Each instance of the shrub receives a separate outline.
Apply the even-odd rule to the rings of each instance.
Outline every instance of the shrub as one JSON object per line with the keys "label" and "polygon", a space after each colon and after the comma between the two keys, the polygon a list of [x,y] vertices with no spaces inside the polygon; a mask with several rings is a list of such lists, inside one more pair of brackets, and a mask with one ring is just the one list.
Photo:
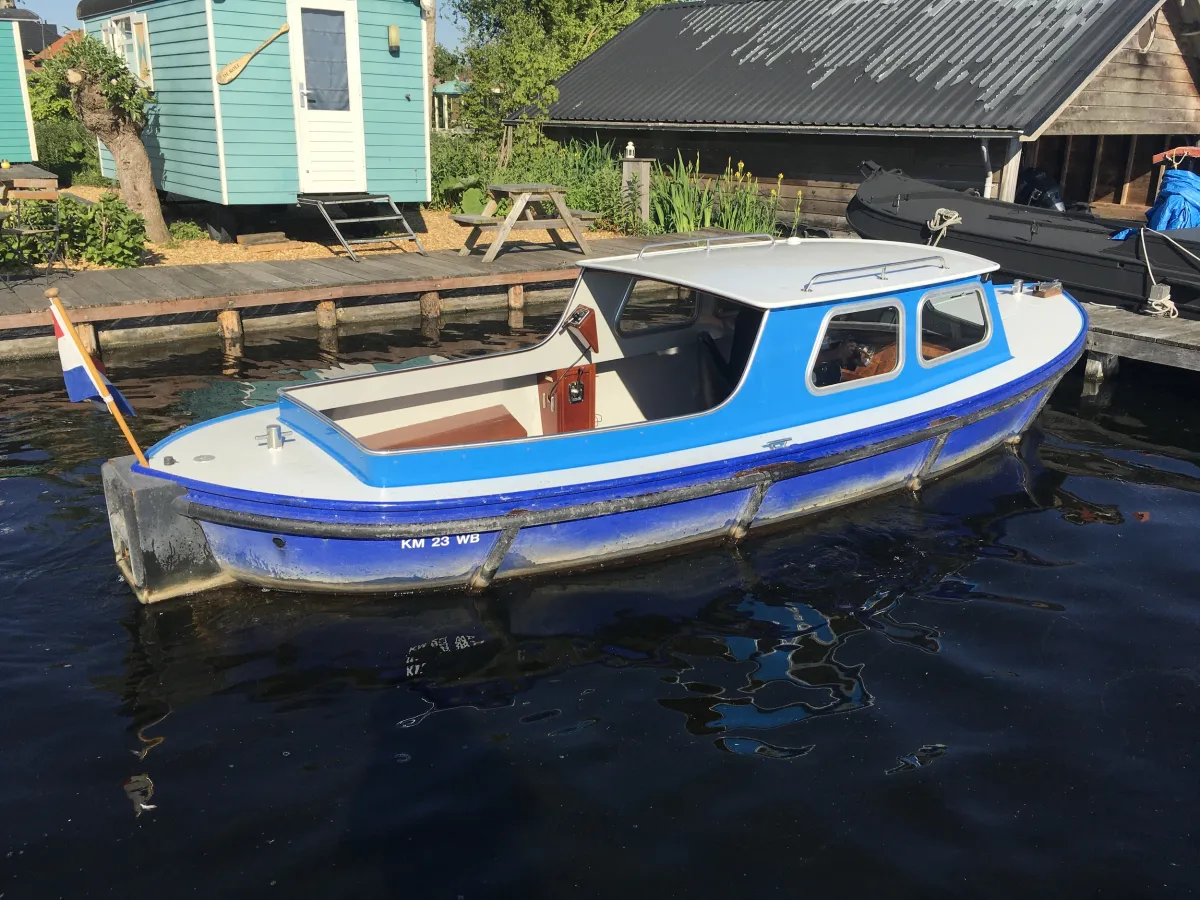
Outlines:
{"label": "shrub", "polygon": [[463,188],[457,187],[460,183],[474,180],[473,187],[481,183],[485,188],[496,168],[494,155],[486,144],[468,135],[452,135],[436,134],[431,137],[431,179],[433,191],[430,207],[441,209],[455,209],[460,200]]}
{"label": "shrub", "polygon": [[85,173],[99,173],[99,160],[96,140],[77,119],[52,119],[36,122],[35,131],[38,148],[39,164],[53,172],[66,184],[78,183],[78,178]]}
{"label": "shrub", "polygon": [[89,170],[91,169],[78,172],[71,176],[70,183],[73,186],[108,187],[119,187],[119,182],[114,179],[110,179],[103,176],[99,170]]}
{"label": "shrub", "polygon": [[[120,268],[130,268],[139,265],[146,246],[145,218],[131,210],[114,194],[105,194],[98,203],[88,204],[66,196],[59,199],[60,228],[63,254],[71,261],[83,261]],[[55,221],[54,204],[42,201],[18,201],[24,225],[33,228],[53,228]],[[39,245],[31,240],[25,240],[18,251],[10,244],[0,245],[0,267],[13,268],[24,258],[43,264],[46,258]]]}
{"label": "shrub", "polygon": [[177,220],[169,224],[169,231],[173,241],[185,241],[206,240],[210,238],[208,232],[194,221],[186,220]]}

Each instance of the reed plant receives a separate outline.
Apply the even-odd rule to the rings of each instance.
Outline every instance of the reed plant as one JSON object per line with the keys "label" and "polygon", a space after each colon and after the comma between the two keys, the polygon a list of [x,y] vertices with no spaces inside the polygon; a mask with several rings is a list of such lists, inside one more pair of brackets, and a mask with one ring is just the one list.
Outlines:
{"label": "reed plant", "polygon": [[711,180],[701,175],[698,155],[694,162],[685,162],[679,153],[676,162],[666,167],[657,164],[652,172],[650,205],[651,209],[651,223],[659,233],[673,233],[688,232],[712,226],[716,200],[716,191]]}
{"label": "reed plant", "polygon": [[715,190],[717,211],[715,220],[717,227],[740,233],[763,233],[774,234],[776,230],[783,176],[779,175],[774,187],[764,196],[759,183],[740,160],[735,168],[730,159],[722,176],[717,180]]}

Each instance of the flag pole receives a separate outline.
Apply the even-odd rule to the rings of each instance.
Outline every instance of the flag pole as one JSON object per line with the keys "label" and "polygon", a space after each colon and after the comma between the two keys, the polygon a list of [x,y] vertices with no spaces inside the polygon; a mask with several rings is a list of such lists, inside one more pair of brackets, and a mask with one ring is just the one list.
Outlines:
{"label": "flag pole", "polygon": [[131,431],[123,415],[105,386],[104,380],[100,376],[91,355],[84,347],[75,327],[61,303],[58,288],[46,289],[45,294],[59,315],[69,337],[79,351],[85,366],[93,382],[101,392],[101,399],[115,419],[139,462],[144,468],[149,466],[147,459]]}

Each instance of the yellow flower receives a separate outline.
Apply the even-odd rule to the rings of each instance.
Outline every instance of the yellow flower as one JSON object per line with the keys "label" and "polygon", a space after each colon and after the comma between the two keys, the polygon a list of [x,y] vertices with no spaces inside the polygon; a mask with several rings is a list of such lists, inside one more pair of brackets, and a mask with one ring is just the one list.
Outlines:
{"label": "yellow flower", "polygon": [[744,163],[743,161],[739,161],[738,166],[738,170],[739,172],[743,170],[744,168]]}
{"label": "yellow flower", "polygon": [[779,173],[777,181],[781,182],[785,179],[783,173]]}

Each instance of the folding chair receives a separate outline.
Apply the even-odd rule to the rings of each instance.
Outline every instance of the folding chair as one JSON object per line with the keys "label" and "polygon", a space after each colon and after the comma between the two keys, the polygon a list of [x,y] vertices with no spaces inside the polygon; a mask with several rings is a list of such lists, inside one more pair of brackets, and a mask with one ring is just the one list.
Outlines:
{"label": "folding chair", "polygon": [[[53,188],[16,187],[4,192],[3,197],[14,204],[14,212],[0,222],[0,238],[15,248],[16,254],[31,275],[51,275],[59,265],[66,274],[72,273],[64,257],[62,244],[60,192]],[[52,227],[41,217],[33,217],[31,208],[26,205],[31,202],[54,203],[54,221]],[[39,255],[44,258],[44,271],[39,273],[36,259]]]}

